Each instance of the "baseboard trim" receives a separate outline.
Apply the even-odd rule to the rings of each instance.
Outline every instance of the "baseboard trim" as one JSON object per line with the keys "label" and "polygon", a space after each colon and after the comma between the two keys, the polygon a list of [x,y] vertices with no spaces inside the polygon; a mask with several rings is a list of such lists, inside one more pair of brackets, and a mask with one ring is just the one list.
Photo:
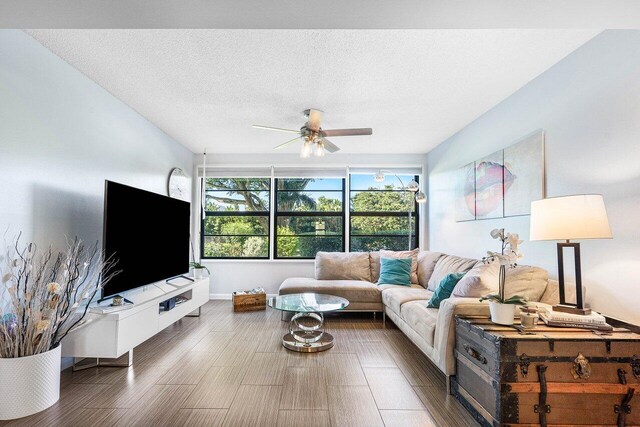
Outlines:
{"label": "baseboard trim", "polygon": [[[225,294],[218,294],[210,293],[210,300],[232,300],[231,293]],[[277,296],[277,294],[267,294],[268,299],[269,298]]]}
{"label": "baseboard trim", "polygon": [[70,368],[73,364],[73,357],[62,357],[61,360],[61,371],[66,370],[64,369]]}

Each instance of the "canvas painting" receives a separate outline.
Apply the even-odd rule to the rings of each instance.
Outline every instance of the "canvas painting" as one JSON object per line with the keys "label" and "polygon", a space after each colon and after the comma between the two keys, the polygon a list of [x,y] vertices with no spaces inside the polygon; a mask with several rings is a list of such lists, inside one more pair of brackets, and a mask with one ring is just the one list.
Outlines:
{"label": "canvas painting", "polygon": [[476,219],[481,219],[500,218],[504,216],[503,206],[504,194],[504,190],[508,187],[503,185],[503,151],[501,150],[483,158],[475,162],[475,193]]}
{"label": "canvas painting", "polygon": [[544,131],[538,131],[504,150],[504,217],[510,216],[529,215],[531,202],[544,197]]}
{"label": "canvas painting", "polygon": [[458,168],[456,179],[456,201],[455,218],[457,222],[466,221],[471,221],[476,219],[475,204],[475,163],[472,162],[459,169]]}

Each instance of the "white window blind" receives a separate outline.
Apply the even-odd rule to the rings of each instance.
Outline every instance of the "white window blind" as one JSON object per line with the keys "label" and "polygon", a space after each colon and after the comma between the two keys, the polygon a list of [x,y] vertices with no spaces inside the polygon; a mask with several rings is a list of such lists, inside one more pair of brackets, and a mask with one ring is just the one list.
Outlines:
{"label": "white window blind", "polygon": [[[243,167],[221,166],[207,166],[206,171],[206,177],[211,178],[262,178],[271,176],[271,167]],[[198,169],[198,176],[203,177],[203,169],[201,165]]]}
{"label": "white window blind", "polygon": [[377,173],[382,170],[386,174],[409,175],[422,175],[422,167],[420,166],[387,167],[382,166],[380,167],[349,167],[349,173],[354,174],[369,174],[373,175]]}
{"label": "white window blind", "polygon": [[328,167],[324,168],[316,167],[274,167],[274,176],[277,178],[346,178],[347,167]]}

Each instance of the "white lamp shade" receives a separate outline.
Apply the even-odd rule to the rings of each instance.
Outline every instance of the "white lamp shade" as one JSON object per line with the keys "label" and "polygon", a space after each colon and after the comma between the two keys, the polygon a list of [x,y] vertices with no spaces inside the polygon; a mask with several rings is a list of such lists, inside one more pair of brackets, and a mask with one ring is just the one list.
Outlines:
{"label": "white lamp shade", "polygon": [[591,239],[608,239],[612,236],[602,195],[573,195],[543,199],[531,203],[530,240],[568,240]]}

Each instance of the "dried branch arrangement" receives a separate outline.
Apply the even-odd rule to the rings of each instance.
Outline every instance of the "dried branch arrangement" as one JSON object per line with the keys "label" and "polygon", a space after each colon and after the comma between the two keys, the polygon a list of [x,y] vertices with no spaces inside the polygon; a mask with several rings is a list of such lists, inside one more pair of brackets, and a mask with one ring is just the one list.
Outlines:
{"label": "dried branch arrangement", "polygon": [[50,246],[44,251],[39,251],[34,243],[20,245],[20,234],[0,258],[0,358],[14,358],[34,355],[48,351],[58,346],[71,329],[82,324],[88,311],[88,305],[98,292],[117,272],[113,269],[115,262],[111,259],[105,260],[97,244],[87,248],[77,237],[69,243],[65,252],[57,251]]}

